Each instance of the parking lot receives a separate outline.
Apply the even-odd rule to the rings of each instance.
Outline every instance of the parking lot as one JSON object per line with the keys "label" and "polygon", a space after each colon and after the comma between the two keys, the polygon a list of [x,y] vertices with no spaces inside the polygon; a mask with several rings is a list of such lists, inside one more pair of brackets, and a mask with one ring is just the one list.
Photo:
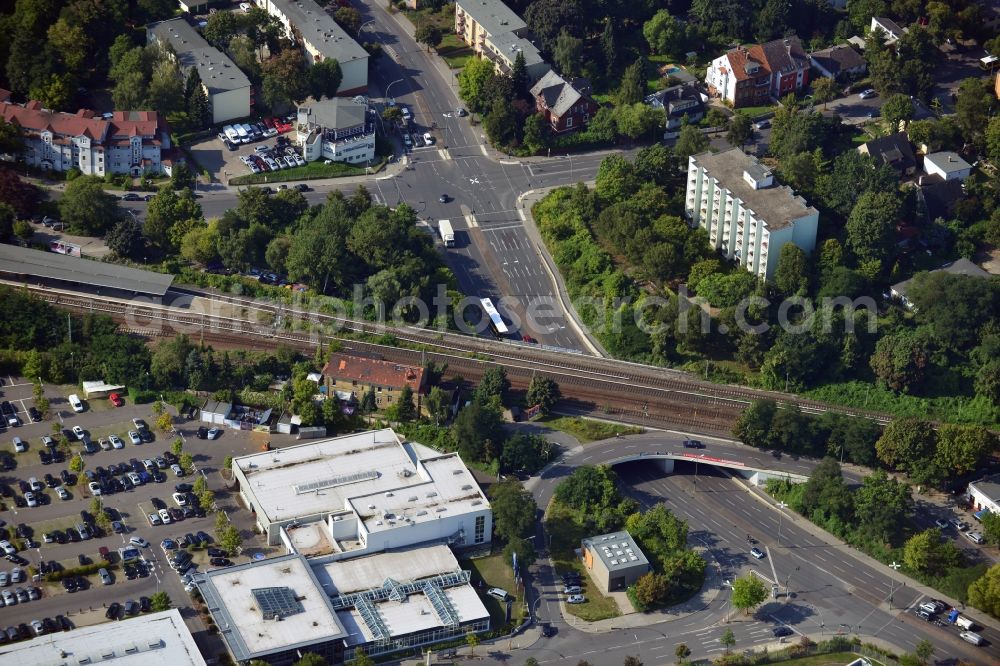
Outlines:
{"label": "parking lot", "polygon": [[[27,411],[33,406],[32,385],[21,377],[2,377],[2,399],[15,407],[21,425],[4,429],[1,449],[6,461],[12,461],[0,475],[0,487],[22,498],[21,483],[33,477],[43,484],[39,507],[18,507],[11,497],[4,497],[0,519],[23,536],[12,535],[20,557],[27,562],[19,567],[30,575],[28,567],[65,570],[101,561],[100,548],[109,549],[111,582],[105,586],[96,572],[85,577],[82,587],[70,592],[62,583],[39,580],[11,583],[3,590],[36,585],[42,598],[0,608],[0,629],[64,615],[74,625],[103,622],[109,605],[147,597],[160,590],[166,591],[176,607],[187,606],[189,597],[180,578],[169,566],[167,551],[160,547],[164,538],[179,542],[190,533],[196,540],[200,532],[214,543],[215,513],[185,516],[173,497],[178,483],[192,483],[198,474],[204,477],[216,495],[216,504],[240,529],[244,542],[241,552],[230,557],[233,562],[244,562],[256,553],[275,554],[254,533],[252,515],[238,507],[234,495],[227,490],[219,471],[226,456],[239,456],[259,449],[261,444],[248,433],[225,430],[217,440],[201,440],[194,436],[200,423],[175,417],[176,434],[155,433],[153,441],[134,445],[126,435],[135,428],[132,419],[141,418],[151,425],[154,421],[151,405],[134,405],[127,397],[123,406],[115,408],[106,398],[85,400],[83,413],[74,413],[65,397],[77,388],[45,385],[45,394],[51,404],[51,418],[33,424]],[[106,478],[121,479],[123,475],[108,473],[113,468],[131,468],[130,460],[154,462],[159,483],[148,473],[149,481],[120,492],[101,492],[104,506],[119,526],[88,540],[80,539],[75,527],[84,520],[80,512],[90,512],[93,496],[87,488],[86,471],[106,470]],[[82,428],[95,443],[114,434],[120,437],[124,446],[83,456],[85,468],[76,485],[66,485],[61,477],[72,455],[60,463],[43,464],[38,451],[46,449],[41,437],[53,435],[53,422],[69,434],[73,456],[83,448],[71,433],[74,426]],[[168,467],[159,470],[154,460],[171,452],[171,443],[178,435],[184,439],[184,452],[192,454],[195,474],[180,478]],[[150,543],[140,548],[141,566],[124,568],[117,553],[135,536]],[[152,525],[149,516],[155,506],[176,509],[169,524]],[[191,564],[202,570],[211,565],[209,551],[205,548],[191,551]],[[210,639],[194,613],[184,613],[196,640]],[[47,473],[56,484],[69,490],[67,499],[58,499],[55,489],[43,481]],[[293,438],[279,435],[269,437],[273,447],[293,442]],[[15,454],[12,440],[16,435],[27,444],[27,450]],[[0,559],[0,571],[11,572],[18,564]]]}

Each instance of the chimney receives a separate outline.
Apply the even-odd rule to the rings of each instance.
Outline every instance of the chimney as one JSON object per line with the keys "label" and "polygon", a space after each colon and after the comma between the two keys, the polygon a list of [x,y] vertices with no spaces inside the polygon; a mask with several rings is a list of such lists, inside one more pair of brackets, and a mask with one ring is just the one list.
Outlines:
{"label": "chimney", "polygon": [[953,155],[949,155],[949,162],[953,162],[957,161],[955,156]]}

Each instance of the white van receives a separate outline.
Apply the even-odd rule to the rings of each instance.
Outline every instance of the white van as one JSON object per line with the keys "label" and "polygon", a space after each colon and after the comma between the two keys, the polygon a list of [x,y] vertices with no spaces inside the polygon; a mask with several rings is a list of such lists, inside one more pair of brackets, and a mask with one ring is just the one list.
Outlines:
{"label": "white van", "polygon": [[971,541],[977,544],[984,544],[984,539],[981,533],[969,531],[964,533],[967,538]]}
{"label": "white van", "polygon": [[68,400],[74,412],[83,412],[84,408],[82,403],[77,394],[71,394],[68,396]]}
{"label": "white van", "polygon": [[233,125],[233,128],[238,136],[238,141],[242,142],[249,137],[244,126],[240,124]]}
{"label": "white van", "polygon": [[963,629],[971,631],[975,629],[976,625],[972,620],[963,616],[956,617],[955,624]]}
{"label": "white van", "polygon": [[239,141],[239,136],[237,132],[232,125],[226,125],[223,129],[224,134],[230,142],[234,142],[234,143]]}
{"label": "white van", "polygon": [[979,646],[983,645],[983,638],[978,634],[974,632],[968,631],[962,631],[959,635],[962,639],[974,645]]}

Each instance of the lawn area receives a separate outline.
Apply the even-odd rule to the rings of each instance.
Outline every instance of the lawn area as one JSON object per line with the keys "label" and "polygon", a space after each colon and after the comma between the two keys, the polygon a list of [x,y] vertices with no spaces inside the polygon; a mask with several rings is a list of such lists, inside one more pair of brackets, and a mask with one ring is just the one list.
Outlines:
{"label": "lawn area", "polygon": [[778,107],[777,105],[766,105],[768,106],[746,107],[742,107],[735,110],[747,115],[751,118],[755,118],[762,115],[776,111]]}
{"label": "lawn area", "polygon": [[643,428],[578,417],[556,416],[550,415],[537,420],[536,423],[542,423],[551,428],[562,431],[574,436],[582,443],[586,443],[610,438],[619,433],[623,435],[638,434],[644,432]]}
{"label": "lawn area", "polygon": [[[366,168],[337,162],[330,164],[325,164],[321,161],[314,161],[300,167],[296,167],[275,172],[256,174],[248,174],[234,177],[229,180],[230,185],[264,184],[303,180],[354,176],[366,174]],[[383,160],[371,167],[370,173],[377,173],[384,165],[386,161]]]}
{"label": "lawn area", "polygon": [[[486,557],[468,560],[460,560],[461,569],[472,571],[472,585],[481,592],[480,597],[490,614],[491,618],[491,629],[498,629],[507,625],[505,604],[493,597],[485,594],[486,590],[492,587],[498,587],[505,590],[510,594],[517,596],[513,574],[510,564],[500,552]],[[523,597],[518,597],[512,604],[511,610],[513,625],[519,625],[525,614],[524,602]],[[481,587],[477,581],[483,581]]]}
{"label": "lawn area", "polygon": [[456,34],[449,32],[443,36],[441,44],[437,47],[436,51],[448,64],[451,69],[458,69],[463,68],[470,58],[474,57],[472,49],[465,44]]}
{"label": "lawn area", "polygon": [[[821,655],[815,655],[779,662],[783,665],[806,666],[843,666],[850,663],[858,658],[858,655],[847,652],[842,653],[833,653]],[[870,657],[865,658],[874,665],[882,666],[882,663]]]}
{"label": "lawn area", "polygon": [[567,604],[566,609],[572,614],[586,621],[595,621],[615,617],[620,614],[617,603],[611,597],[606,597],[596,588],[573,549],[579,548],[582,538],[589,536],[572,518],[568,510],[554,502],[550,505],[546,521],[546,528],[551,540],[551,554],[557,575],[570,571],[574,571],[580,574],[583,581],[583,593],[587,600],[584,604]]}

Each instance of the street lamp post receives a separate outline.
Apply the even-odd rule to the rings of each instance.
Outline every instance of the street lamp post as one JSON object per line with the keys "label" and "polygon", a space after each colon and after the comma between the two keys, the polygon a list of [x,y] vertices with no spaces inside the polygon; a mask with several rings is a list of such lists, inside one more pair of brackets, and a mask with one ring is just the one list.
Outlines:
{"label": "street lamp post", "polygon": [[[893,577],[890,577],[890,591],[888,600],[889,606],[889,610],[893,610],[892,609],[894,590],[894,583],[895,581]],[[897,571],[902,565],[894,561],[888,566],[894,570],[892,571]]]}
{"label": "street lamp post", "polygon": [[385,96],[388,101],[392,99],[389,92],[394,84],[400,83],[405,80],[401,78],[394,81],[387,85],[385,92]]}
{"label": "street lamp post", "polygon": [[780,500],[777,504],[779,511],[778,534],[778,545],[781,546],[781,528],[783,512],[783,509],[787,508],[788,504]]}

